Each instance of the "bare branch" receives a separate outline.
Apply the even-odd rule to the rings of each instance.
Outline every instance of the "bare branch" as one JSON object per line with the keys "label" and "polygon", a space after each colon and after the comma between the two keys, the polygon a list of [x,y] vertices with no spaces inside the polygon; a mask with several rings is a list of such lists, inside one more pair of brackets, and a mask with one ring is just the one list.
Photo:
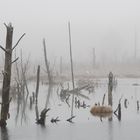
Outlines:
{"label": "bare branch", "polygon": [[12,49],[13,51],[19,43],[21,39],[25,36],[25,32],[19,39]]}
{"label": "bare branch", "polygon": [[5,22],[4,24],[6,28],[8,27]]}
{"label": "bare branch", "polygon": [[7,53],[7,50],[0,45],[0,47],[3,51]]}
{"label": "bare branch", "polygon": [[19,58],[20,57],[16,58],[13,62],[12,60],[12,64],[18,60]]}

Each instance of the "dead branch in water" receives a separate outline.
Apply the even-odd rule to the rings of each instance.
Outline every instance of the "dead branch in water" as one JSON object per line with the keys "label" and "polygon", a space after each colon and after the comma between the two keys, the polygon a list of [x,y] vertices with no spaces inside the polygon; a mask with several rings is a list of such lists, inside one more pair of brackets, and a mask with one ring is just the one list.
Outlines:
{"label": "dead branch in water", "polygon": [[[117,108],[114,112],[114,113],[117,117],[120,122],[121,118],[121,100],[123,96],[121,96],[120,100],[119,98],[119,103]],[[118,112],[118,113],[117,114],[117,112]]]}
{"label": "dead branch in water", "polygon": [[37,124],[45,125],[46,114],[50,109],[51,108],[46,109],[46,108],[42,110],[40,117],[37,121]]}

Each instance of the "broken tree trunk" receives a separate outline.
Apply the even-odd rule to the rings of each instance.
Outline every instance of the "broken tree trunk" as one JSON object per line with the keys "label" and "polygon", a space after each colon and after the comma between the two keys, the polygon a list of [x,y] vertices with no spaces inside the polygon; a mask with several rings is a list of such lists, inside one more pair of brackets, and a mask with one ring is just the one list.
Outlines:
{"label": "broken tree trunk", "polygon": [[10,86],[11,78],[11,74],[12,58],[12,44],[13,32],[13,28],[11,24],[7,25],[9,26],[5,25],[7,30],[6,43],[6,48],[4,49],[5,51],[5,62],[3,76],[3,80],[2,95],[2,100],[1,113],[0,126],[6,126],[6,120],[8,119],[9,113],[9,102],[10,104],[9,99]]}
{"label": "broken tree trunk", "polygon": [[4,24],[7,30],[6,41],[6,46],[4,49],[1,45],[0,47],[5,53],[5,59],[3,75],[3,79],[2,94],[1,112],[0,121],[0,125],[1,127],[5,127],[7,123],[6,124],[6,120],[10,117],[9,112],[9,106],[11,99],[11,98],[9,99],[10,88],[11,78],[11,70],[12,64],[18,60],[18,58],[16,58],[13,62],[12,59],[12,51],[16,48],[18,44],[25,34],[25,33],[20,37],[16,44],[12,47],[13,32],[13,28],[10,22],[9,25]]}
{"label": "broken tree trunk", "polygon": [[112,97],[113,83],[113,73],[111,72],[110,71],[109,75],[108,79],[109,77],[108,90],[108,105],[112,106]]}
{"label": "broken tree trunk", "polygon": [[46,114],[50,109],[51,108],[46,109],[46,108],[42,110],[40,116],[41,117],[37,120],[37,124],[45,125]]}

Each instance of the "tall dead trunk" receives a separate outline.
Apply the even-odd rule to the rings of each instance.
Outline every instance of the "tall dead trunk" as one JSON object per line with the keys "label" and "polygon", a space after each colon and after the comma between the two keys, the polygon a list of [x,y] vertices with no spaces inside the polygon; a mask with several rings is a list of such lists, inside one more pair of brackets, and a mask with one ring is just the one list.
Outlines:
{"label": "tall dead trunk", "polygon": [[36,96],[35,94],[36,98],[36,104],[38,101],[38,96],[39,88],[40,76],[40,65],[38,65],[37,72],[37,76],[36,89]]}
{"label": "tall dead trunk", "polygon": [[11,76],[11,72],[12,64],[18,60],[18,58],[16,58],[13,62],[12,59],[12,51],[16,48],[18,44],[25,34],[25,33],[20,37],[16,44],[12,47],[13,33],[13,28],[11,23],[9,23],[9,25],[4,24],[6,28],[7,32],[6,37],[6,46],[4,49],[1,45],[0,47],[5,53],[5,59],[3,75],[3,79],[2,94],[1,112],[0,119],[0,125],[1,127],[5,127],[7,123],[6,124],[6,120],[10,117],[9,114],[9,106],[11,99],[10,97],[9,99],[10,90]]}
{"label": "tall dead trunk", "polygon": [[12,58],[12,44],[13,32],[13,28],[11,24],[10,23],[7,27],[6,25],[7,32],[6,41],[5,56],[5,62],[3,76],[3,80],[2,95],[2,100],[1,113],[1,117],[0,124],[1,126],[5,126],[6,124],[6,119],[7,121],[9,114],[8,116],[9,112],[9,102],[10,104],[9,98],[10,86],[11,78],[11,74]]}
{"label": "tall dead trunk", "polygon": [[39,89],[40,75],[40,65],[38,65],[37,73],[37,77],[36,88],[35,96],[36,100],[35,108],[36,112],[36,120],[39,120],[39,116],[38,107],[38,95]]}
{"label": "tall dead trunk", "polygon": [[[71,71],[72,81],[73,91],[75,88],[74,78],[73,65],[72,52],[71,38],[71,33],[70,22],[68,23],[69,35],[69,39],[70,53],[70,57],[71,67]],[[74,92],[72,95],[72,103],[71,114],[71,118],[73,115],[74,101]]]}
{"label": "tall dead trunk", "polygon": [[52,84],[52,78],[49,64],[47,56],[46,46],[45,39],[43,39],[44,52],[45,64],[47,71],[48,75],[49,85]]}

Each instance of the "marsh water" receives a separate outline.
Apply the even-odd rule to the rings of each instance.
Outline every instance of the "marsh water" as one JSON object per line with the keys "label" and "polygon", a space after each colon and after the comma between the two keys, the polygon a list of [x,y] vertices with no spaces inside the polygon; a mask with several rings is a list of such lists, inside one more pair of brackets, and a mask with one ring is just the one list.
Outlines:
{"label": "marsh water", "polygon": [[[85,103],[87,107],[74,108],[74,115],[76,116],[73,120],[74,123],[69,123],[66,119],[70,118],[71,108],[71,97],[68,104],[64,100],[60,98],[60,86],[58,85],[51,87],[51,92],[49,101],[48,106],[51,110],[47,113],[45,126],[38,125],[36,122],[35,105],[30,106],[29,98],[27,101],[25,106],[21,105],[18,109],[18,103],[15,96],[12,101],[10,105],[10,118],[7,122],[7,128],[1,129],[0,134],[0,140],[45,140],[43,139],[51,140],[94,140],[92,139],[99,140],[140,140],[140,134],[139,132],[140,128],[140,114],[138,106],[140,99],[140,79],[132,79],[134,78],[128,79],[124,78],[120,79],[117,79],[117,84],[113,90],[113,110],[117,110],[116,109],[121,98],[121,121],[112,113],[112,119],[107,118],[102,118],[95,116],[93,116],[90,112],[91,107],[96,103],[102,103],[103,96],[105,93],[105,103],[107,106],[108,78],[103,79],[99,79],[93,80],[98,84],[94,87],[94,91],[90,92],[90,93],[86,90],[82,90],[81,93],[89,98],[89,100],[79,96],[77,97],[81,103]],[[39,91],[38,109],[40,114],[42,109],[46,106],[46,100],[48,92],[48,86],[41,83]],[[32,82],[28,84],[30,94],[35,91],[36,83]],[[52,118],[56,118],[58,117],[60,121],[56,123],[52,123],[51,120]],[[64,87],[67,87],[67,84],[72,82],[66,82]],[[24,113],[22,112],[24,107]],[[127,99],[127,103],[125,102]]]}

